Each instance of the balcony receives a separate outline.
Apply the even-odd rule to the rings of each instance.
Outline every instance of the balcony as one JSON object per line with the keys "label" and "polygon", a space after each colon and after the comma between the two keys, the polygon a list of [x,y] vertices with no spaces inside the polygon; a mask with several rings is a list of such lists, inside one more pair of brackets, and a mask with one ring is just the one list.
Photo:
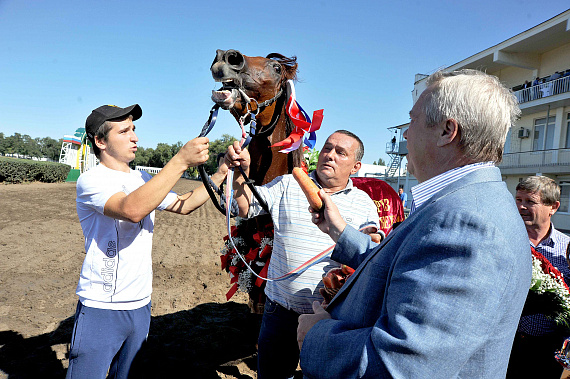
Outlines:
{"label": "balcony", "polygon": [[498,166],[503,174],[524,174],[541,172],[542,173],[570,173],[570,149],[552,149],[554,150],[534,151],[523,152],[504,154],[502,163]]}
{"label": "balcony", "polygon": [[514,93],[518,100],[519,104],[521,104],[540,99],[564,93],[570,92],[570,76],[566,76],[561,78],[550,81],[516,91]]}
{"label": "balcony", "polygon": [[403,141],[395,142],[390,142],[386,143],[386,148],[385,152],[390,155],[405,155],[408,153],[407,148],[407,142],[408,141],[404,140]]}

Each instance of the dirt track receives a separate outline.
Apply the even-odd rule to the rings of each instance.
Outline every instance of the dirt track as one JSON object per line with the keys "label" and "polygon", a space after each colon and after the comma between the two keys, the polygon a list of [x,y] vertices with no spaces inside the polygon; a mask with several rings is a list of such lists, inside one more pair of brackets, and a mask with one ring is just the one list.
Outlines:
{"label": "dirt track", "polygon": [[[166,212],[157,212],[153,247],[154,285],[151,328],[147,345],[136,361],[136,378],[255,378],[255,343],[258,331],[259,317],[249,313],[246,294],[238,293],[227,303],[225,294],[229,288],[229,278],[220,268],[219,251],[223,244],[222,237],[226,234],[224,217],[209,203],[187,217]],[[64,378],[67,365],[67,356],[76,302],[75,288],[84,255],[83,237],[75,209],[75,183],[44,184],[34,183],[15,185],[0,185],[0,268],[0,378]],[[181,179],[174,189],[181,194],[197,186],[199,182]]]}

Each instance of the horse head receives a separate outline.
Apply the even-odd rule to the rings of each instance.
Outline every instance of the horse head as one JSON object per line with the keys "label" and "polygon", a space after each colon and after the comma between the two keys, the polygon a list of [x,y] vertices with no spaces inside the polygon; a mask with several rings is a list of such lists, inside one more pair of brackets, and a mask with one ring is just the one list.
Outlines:
{"label": "horse head", "polygon": [[210,68],[214,81],[222,83],[222,87],[216,91],[212,91],[212,100],[223,109],[229,110],[238,122],[240,118],[245,123],[250,122],[252,113],[255,114],[257,125],[256,132],[249,145],[249,149],[252,160],[250,171],[250,177],[258,184],[264,184],[278,176],[292,171],[293,167],[300,165],[302,154],[301,150],[291,154],[279,154],[277,148],[270,148],[271,145],[286,138],[294,128],[285,111],[286,101],[286,84],[288,80],[295,80],[297,76],[297,66],[296,57],[289,58],[277,53],[270,54],[265,57],[252,57],[244,55],[236,50],[217,50],[215,58]]}
{"label": "horse head", "polygon": [[286,81],[290,79],[296,79],[297,64],[296,57],[287,58],[280,54],[274,53],[270,54],[266,57],[248,57],[235,50],[217,50],[215,59],[210,68],[214,80],[222,83],[222,87],[217,91],[212,91],[212,100],[223,109],[235,111],[238,115],[245,115],[248,103],[251,107],[251,98],[258,103],[274,98],[285,86]]}

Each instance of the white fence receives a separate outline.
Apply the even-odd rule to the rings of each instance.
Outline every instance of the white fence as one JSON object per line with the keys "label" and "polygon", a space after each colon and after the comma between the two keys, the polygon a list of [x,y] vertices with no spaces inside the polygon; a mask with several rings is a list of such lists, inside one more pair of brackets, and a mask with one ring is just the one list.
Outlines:
{"label": "white fence", "polygon": [[156,174],[161,171],[162,168],[151,167],[141,166],[136,166],[135,169],[139,171],[145,171],[149,173],[150,174]]}

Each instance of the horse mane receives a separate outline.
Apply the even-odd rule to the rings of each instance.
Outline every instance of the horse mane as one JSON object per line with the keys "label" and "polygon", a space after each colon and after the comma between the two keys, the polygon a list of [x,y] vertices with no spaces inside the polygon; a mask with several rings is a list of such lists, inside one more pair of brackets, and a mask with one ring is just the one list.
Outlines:
{"label": "horse mane", "polygon": [[284,70],[284,75],[286,79],[295,80],[297,79],[297,71],[298,65],[296,56],[286,57],[281,54],[277,53],[271,53],[266,56],[266,58],[275,60],[279,62],[282,66]]}
{"label": "horse mane", "polygon": [[[265,57],[269,59],[275,60],[280,63],[283,69],[282,80],[297,80],[298,65],[296,56],[288,57],[278,53],[270,53]],[[288,155],[287,159],[288,165],[288,172],[291,172],[293,167],[300,167],[303,154],[302,149],[298,149]],[[287,137],[291,134],[295,127],[289,116],[285,117],[285,130]]]}

